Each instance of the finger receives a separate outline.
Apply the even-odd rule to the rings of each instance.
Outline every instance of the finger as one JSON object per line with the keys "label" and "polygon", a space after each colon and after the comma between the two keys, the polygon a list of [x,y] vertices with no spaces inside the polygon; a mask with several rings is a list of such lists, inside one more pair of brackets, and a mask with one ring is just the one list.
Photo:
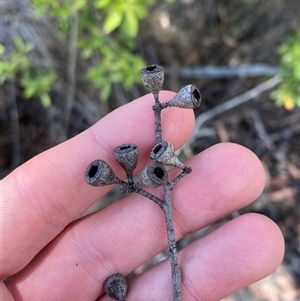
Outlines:
{"label": "finger", "polygon": [[14,298],[7,288],[3,282],[1,282],[0,285],[0,298],[1,298],[0,300],[10,301],[14,301],[15,300]]}
{"label": "finger", "polygon": [[[247,214],[229,222],[214,232],[199,240],[193,243],[179,253],[179,263],[182,274],[182,301],[196,301],[200,300],[207,301],[219,300],[265,277],[275,271],[282,260],[284,251],[284,243],[282,235],[276,224],[264,216],[256,214]],[[167,260],[129,282],[129,288],[127,299],[139,301],[150,300],[169,301],[172,297],[172,290],[171,269],[169,260]],[[111,299],[105,295],[100,301],[107,301]]]}
{"label": "finger", "polygon": [[[152,109],[153,97],[149,94],[116,110],[101,120],[94,126],[72,139],[56,147],[37,156],[17,169],[2,181],[3,193],[2,215],[3,221],[2,244],[3,248],[2,277],[16,272],[25,266],[35,255],[39,251],[73,220],[110,189],[112,187],[98,188],[87,185],[84,180],[84,172],[90,162],[99,158],[106,160],[116,172],[120,176],[124,178],[124,173],[114,158],[113,151],[116,146],[129,142],[137,144],[141,153],[137,170],[141,168],[149,158],[149,152],[155,143],[154,120]],[[193,129],[194,119],[192,110],[182,110],[170,108],[162,111],[163,127],[163,137],[173,143],[177,148],[187,140]],[[175,94],[171,92],[161,92],[161,101],[167,101]]]}
{"label": "finger", "polygon": [[[88,217],[79,220],[71,225],[55,240],[47,247],[20,273],[7,282],[13,293],[31,300],[37,300],[43,298],[45,292],[43,288],[45,283],[51,287],[55,286],[56,290],[51,292],[51,297],[57,301],[61,295],[63,300],[75,298],[79,295],[85,300],[93,300],[102,293],[102,284],[109,275],[118,272],[126,275],[165,248],[167,243],[163,214],[159,208],[149,200],[134,194]],[[193,169],[193,173],[185,178],[175,186],[172,197],[176,238],[180,238],[187,233],[199,229],[216,220],[252,202],[261,192],[264,186],[264,172],[260,162],[254,154],[242,146],[231,144],[220,144],[212,147],[187,162]]]}

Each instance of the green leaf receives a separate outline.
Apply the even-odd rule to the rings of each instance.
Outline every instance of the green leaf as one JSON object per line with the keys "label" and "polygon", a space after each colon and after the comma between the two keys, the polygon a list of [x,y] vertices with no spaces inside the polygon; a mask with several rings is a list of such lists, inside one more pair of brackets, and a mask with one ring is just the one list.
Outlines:
{"label": "green leaf", "polygon": [[34,13],[36,18],[38,19],[42,17],[45,13],[47,10],[47,6],[42,6],[38,7],[35,7],[35,9]]}
{"label": "green leaf", "polygon": [[1,69],[0,76],[0,82],[1,86],[7,79],[10,79],[14,77],[8,72],[8,65],[7,67],[8,62],[0,60],[0,71]]}
{"label": "green leaf", "polygon": [[100,96],[102,100],[107,100],[110,95],[112,86],[110,83],[108,83],[104,85],[100,90]]}
{"label": "green leaf", "polygon": [[25,46],[23,41],[19,36],[15,38],[14,41],[15,47],[17,51],[17,52],[24,53]]}
{"label": "green leaf", "polygon": [[23,95],[24,93],[25,98],[29,99],[30,98],[37,94],[37,87],[34,85],[25,86],[27,85],[26,82],[25,83],[24,80],[22,84],[25,89]]}
{"label": "green leaf", "polygon": [[128,10],[125,16],[125,17],[124,21],[122,25],[124,30],[127,35],[131,37],[135,37],[137,35],[138,29],[138,19],[134,12],[130,10]]}
{"label": "green leaf", "polygon": [[42,105],[47,108],[48,107],[51,105],[51,100],[50,96],[46,93],[44,94],[43,94],[40,96]]}
{"label": "green leaf", "polygon": [[73,14],[76,10],[77,11],[81,9],[86,6],[87,2],[87,0],[75,0],[77,1],[73,1],[73,10],[72,8]]}
{"label": "green leaf", "polygon": [[140,19],[141,19],[145,18],[148,12],[148,10],[149,6],[153,4],[156,1],[137,1],[132,7],[132,9],[138,17]]}
{"label": "green leaf", "polygon": [[5,46],[2,44],[0,44],[0,55],[4,54],[5,52]]}
{"label": "green leaf", "polygon": [[81,52],[81,54],[82,58],[87,59],[90,57],[91,57],[91,56],[93,52],[92,48],[84,48]]}
{"label": "green leaf", "polygon": [[29,42],[28,43],[24,42],[19,36],[15,38],[14,41],[16,52],[20,54],[24,54],[30,51],[34,48],[34,46],[33,44]]}
{"label": "green leaf", "polygon": [[31,51],[33,48],[34,50],[34,44],[30,43],[25,43],[24,45],[24,49],[25,53],[27,53]]}
{"label": "green leaf", "polygon": [[108,6],[112,1],[113,0],[99,0],[95,2],[95,7],[99,9],[102,9]]}
{"label": "green leaf", "polygon": [[104,20],[104,24],[103,25],[104,31],[108,34],[114,30],[118,27],[119,27],[122,22],[123,17],[123,13],[119,11],[113,10],[115,11],[109,12]]}
{"label": "green leaf", "polygon": [[16,71],[15,70],[17,66],[17,65],[8,61],[1,61],[1,76],[2,74],[2,73],[6,75],[6,77],[11,78],[15,75]]}
{"label": "green leaf", "polygon": [[21,74],[20,83],[24,90],[23,95],[24,93],[24,97],[28,99],[35,96],[44,97],[46,98],[47,97],[42,95],[47,94],[50,89],[52,84],[57,76],[52,72],[50,72],[45,74],[41,74],[27,70]]}

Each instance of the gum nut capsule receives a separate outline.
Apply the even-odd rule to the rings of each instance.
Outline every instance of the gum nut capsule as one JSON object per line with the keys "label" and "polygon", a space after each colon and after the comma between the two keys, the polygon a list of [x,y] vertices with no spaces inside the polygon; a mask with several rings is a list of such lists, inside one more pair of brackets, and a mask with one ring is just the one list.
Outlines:
{"label": "gum nut capsule", "polygon": [[188,109],[198,108],[200,106],[201,102],[201,94],[197,87],[195,85],[191,84],[182,88],[175,96],[175,97],[168,102],[168,106],[172,107],[176,107]]}
{"label": "gum nut capsule", "polygon": [[150,154],[151,159],[163,164],[177,167],[183,169],[185,168],[185,165],[179,161],[175,154],[173,145],[165,141],[162,141],[154,146]]}
{"label": "gum nut capsule", "polygon": [[134,170],[136,167],[138,159],[138,155],[139,155],[137,146],[134,144],[128,143],[130,144],[123,144],[115,148],[114,153],[116,158],[119,163],[127,173],[132,174]]}
{"label": "gum nut capsule", "polygon": [[146,166],[142,172],[140,181],[138,182],[138,186],[158,187],[167,183],[168,179],[168,174],[166,168],[160,163],[156,162],[152,162]]}
{"label": "gum nut capsule", "polygon": [[148,89],[154,94],[158,94],[162,87],[164,80],[164,71],[163,67],[156,64],[155,64],[144,67],[140,72],[142,79],[143,82]]}
{"label": "gum nut capsule", "polygon": [[105,161],[101,160],[94,160],[87,168],[85,174],[85,181],[89,184],[93,186],[107,186],[105,185],[115,184],[120,182],[120,179],[116,177],[116,176],[111,168]]}
{"label": "gum nut capsule", "polygon": [[104,289],[107,294],[112,298],[116,300],[123,301],[125,301],[125,299],[127,291],[127,284],[126,280],[124,276],[118,273],[110,276],[105,280],[104,285]]}

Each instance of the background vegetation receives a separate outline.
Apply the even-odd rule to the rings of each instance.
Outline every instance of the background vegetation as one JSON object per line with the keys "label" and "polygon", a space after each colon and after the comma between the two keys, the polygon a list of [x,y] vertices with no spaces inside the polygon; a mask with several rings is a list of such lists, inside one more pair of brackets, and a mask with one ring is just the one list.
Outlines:
{"label": "background vegetation", "polygon": [[[140,83],[139,71],[145,64],[156,63],[163,65],[166,71],[165,89],[177,91],[185,84],[192,83],[200,88],[203,98],[201,107],[195,112],[199,128],[194,138],[182,151],[182,160],[216,143],[227,141],[239,143],[254,151],[263,162],[268,179],[265,191],[255,203],[239,213],[254,211],[270,216],[280,227],[286,238],[286,254],[284,263],[278,271],[265,282],[256,284],[227,299],[229,300],[297,300],[300,276],[300,250],[296,238],[300,235],[299,212],[294,208],[299,208],[300,155],[300,89],[300,44],[299,3],[295,0],[232,0],[228,1],[214,0],[197,1],[193,0],[168,1],[156,0],[62,0],[1,0],[1,33],[0,37],[1,71],[1,134],[0,147],[1,177],[31,157],[83,131],[112,110],[147,92]],[[272,77],[273,84],[249,99],[235,98],[267,82]],[[180,242],[180,248],[225,222],[232,216],[202,231],[191,235]],[[113,191],[101,204],[110,202],[120,196]],[[156,263],[161,254],[139,269],[136,273]]]}

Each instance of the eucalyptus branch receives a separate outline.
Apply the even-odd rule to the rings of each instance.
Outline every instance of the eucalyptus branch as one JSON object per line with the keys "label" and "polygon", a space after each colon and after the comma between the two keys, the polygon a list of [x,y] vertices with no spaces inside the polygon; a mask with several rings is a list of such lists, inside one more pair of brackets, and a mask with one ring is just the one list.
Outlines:
{"label": "eucalyptus branch", "polygon": [[173,287],[173,297],[174,301],[181,301],[181,273],[178,262],[175,235],[173,218],[172,211],[171,194],[172,188],[169,183],[164,185],[165,201],[165,205],[163,209],[166,225],[168,241],[168,247],[171,264],[172,281]]}
{"label": "eucalyptus branch", "polygon": [[[193,85],[184,86],[172,99],[165,103],[160,103],[159,98],[159,91],[161,90],[164,79],[164,70],[161,66],[155,65],[150,65],[141,70],[141,77],[146,87],[152,92],[155,103],[152,108],[154,113],[155,121],[155,128],[156,144],[150,152],[150,157],[153,161],[144,168],[138,181],[134,182],[133,173],[138,161],[138,150],[137,146],[131,143],[121,145],[115,148],[114,153],[116,159],[126,172],[127,180],[123,181],[116,176],[110,166],[104,160],[94,160],[87,168],[85,174],[85,179],[88,184],[95,186],[103,186],[113,184],[118,184],[122,186],[121,191],[128,193],[135,192],[151,200],[161,208],[164,214],[166,226],[168,243],[169,254],[171,263],[171,270],[173,289],[173,301],[181,301],[181,273],[177,256],[176,242],[172,212],[172,206],[171,193],[175,184],[188,174],[192,172],[191,168],[184,165],[176,156],[173,145],[162,139],[161,115],[161,111],[168,107],[176,107],[180,108],[191,109],[199,107],[201,100],[201,95],[199,90]],[[125,301],[127,286],[125,287],[124,280],[126,284],[125,277],[117,273],[109,276],[105,282],[104,287],[107,294],[114,299],[121,301]],[[163,185],[164,191],[164,200],[161,199],[143,189],[143,187],[158,187]],[[168,172],[165,166],[171,166],[179,168],[183,171],[171,181],[168,178]]]}
{"label": "eucalyptus branch", "polygon": [[141,188],[136,187],[138,188],[136,188],[136,193],[138,193],[143,196],[151,200],[155,203],[163,210],[164,210],[164,201],[160,199],[152,194],[146,191]]}
{"label": "eucalyptus branch", "polygon": [[185,169],[175,178],[170,182],[170,186],[172,190],[174,186],[174,185],[178,183],[180,179],[181,179],[187,175],[188,174],[192,172],[192,169],[189,167],[185,167]]}

